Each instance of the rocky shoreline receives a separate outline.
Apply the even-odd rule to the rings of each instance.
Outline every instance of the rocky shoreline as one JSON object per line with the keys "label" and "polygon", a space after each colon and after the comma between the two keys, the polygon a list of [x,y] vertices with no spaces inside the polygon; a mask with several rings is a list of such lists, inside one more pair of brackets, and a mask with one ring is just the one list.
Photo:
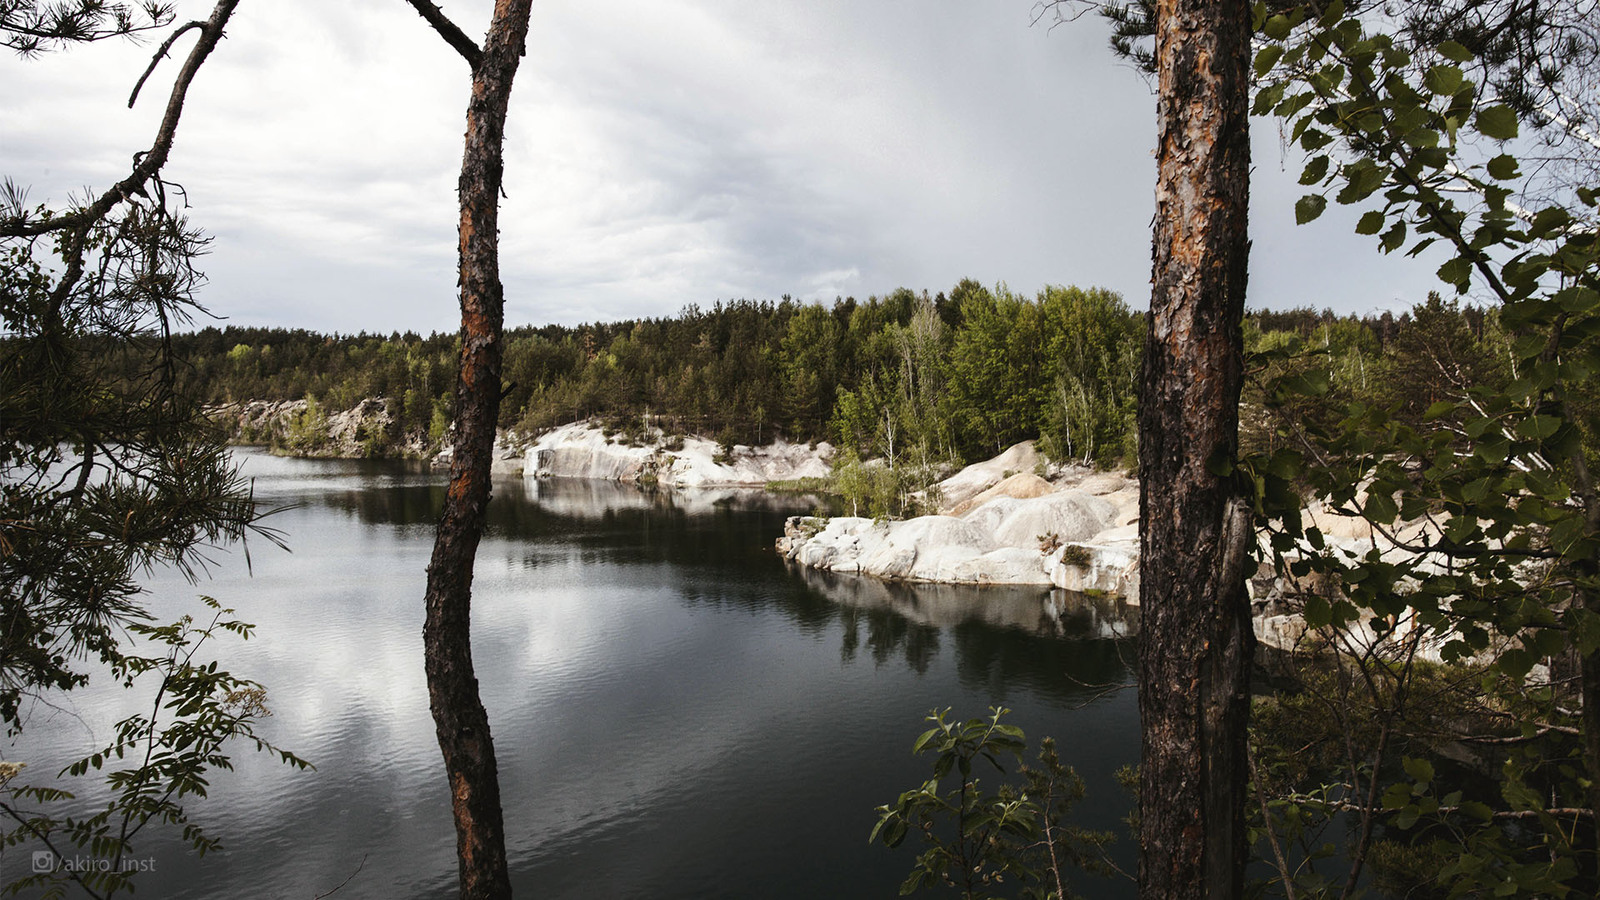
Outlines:
{"label": "rocky shoreline", "polygon": [[[1139,605],[1139,484],[1126,474],[1047,465],[1028,441],[989,460],[966,467],[926,492],[939,514],[900,520],[880,520],[856,516],[789,517],[776,551],[803,569],[848,579],[868,576],[862,584],[983,585],[1054,588],[1135,608]],[[546,431],[533,440],[509,431],[497,436],[492,470],[497,476],[583,479],[683,489],[762,489],[772,482],[828,479],[834,450],[828,443],[726,447],[703,437],[670,436],[655,430],[631,436],[609,431],[592,422],[577,422]],[[293,456],[358,458],[379,455],[430,458],[435,468],[449,466],[450,448],[435,454],[425,437],[396,435],[390,400],[368,398],[349,410],[325,413],[306,401],[259,401],[220,405],[212,413],[244,443],[265,444]],[[1306,625],[1287,598],[1304,595],[1308,586],[1284,583],[1268,566],[1249,581],[1257,639],[1269,646],[1291,650],[1305,635]],[[1357,518],[1334,515],[1313,506],[1305,511],[1306,523],[1318,525],[1332,547],[1350,552],[1399,552]],[[1396,536],[1406,540],[1416,525]]]}
{"label": "rocky shoreline", "polygon": [[1138,485],[1125,475],[1082,469],[1067,471],[1054,483],[1036,473],[1045,466],[1030,442],[1025,442],[990,460],[970,466],[937,485],[934,495],[941,499],[940,514],[903,520],[877,520],[859,517],[791,517],[776,547],[781,554],[803,566],[837,573],[864,574],[887,580],[958,584],[1050,585],[1077,592],[1121,597],[1138,602]]}
{"label": "rocky shoreline", "polygon": [[[509,429],[498,433],[494,445],[492,470],[495,475],[594,479],[680,488],[713,487],[763,488],[773,482],[829,478],[834,450],[829,443],[795,444],[780,440],[761,446],[732,445],[726,448],[705,437],[669,435],[656,428],[632,436],[610,431],[589,420],[557,427],[531,438]],[[429,459],[435,468],[447,468],[454,453],[447,443],[443,450],[425,434],[402,434],[397,426],[396,402],[389,398],[368,398],[347,410],[329,412],[308,400],[231,402],[213,406],[209,412],[240,444],[269,447],[274,453],[313,458],[355,458],[388,457]]]}
{"label": "rocky shoreline", "polygon": [[[1082,469],[1059,473],[1052,483],[1027,470],[1041,467],[1031,444],[1024,443],[994,459],[971,466],[941,483],[934,494],[943,498],[939,514],[903,520],[879,520],[857,517],[790,517],[775,547],[780,554],[804,569],[900,584],[1046,586],[1136,609],[1139,605],[1139,485],[1126,475]],[[1327,595],[1329,586],[1299,582],[1264,563],[1247,583],[1256,638],[1264,646],[1287,651],[1300,649],[1308,630],[1297,600],[1313,593]],[[1392,538],[1376,533],[1359,517],[1338,515],[1313,504],[1302,512],[1304,524],[1322,531],[1329,552],[1394,556],[1410,552],[1396,544],[1413,540],[1429,524],[1422,520],[1406,524]],[[1379,632],[1365,622],[1353,624],[1342,640],[1370,647],[1406,634],[1412,623],[1401,621]],[[1435,662],[1442,658],[1437,642],[1425,642],[1417,656]]]}
{"label": "rocky shoreline", "polygon": [[[656,429],[641,438],[630,439],[618,433],[609,433],[592,422],[577,422],[546,431],[531,441],[522,441],[514,434],[500,435],[495,444],[495,472],[501,474],[602,480],[676,488],[725,487],[764,488],[771,482],[828,478],[833,449],[828,443],[792,444],[781,440],[761,446],[734,445],[726,449],[714,441],[698,436],[670,436]],[[447,466],[452,452],[448,447],[435,458],[435,466]]]}
{"label": "rocky shoreline", "polygon": [[274,453],[311,458],[361,458],[378,457],[423,458],[432,455],[433,447],[425,434],[401,434],[397,424],[397,401],[390,398],[367,398],[347,410],[329,411],[306,399],[281,401],[243,401],[218,404],[208,408],[210,416],[228,430],[233,442],[244,445],[269,447]]}

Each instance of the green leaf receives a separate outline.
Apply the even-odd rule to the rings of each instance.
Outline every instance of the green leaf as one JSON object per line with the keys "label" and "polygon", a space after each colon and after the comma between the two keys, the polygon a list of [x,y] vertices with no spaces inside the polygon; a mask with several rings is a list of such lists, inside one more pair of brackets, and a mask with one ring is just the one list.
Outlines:
{"label": "green leaf", "polygon": [[1393,783],[1386,788],[1381,799],[1382,808],[1386,810],[1397,810],[1405,807],[1411,801],[1411,794],[1410,785],[1403,783]]}
{"label": "green leaf", "polygon": [[1530,671],[1535,661],[1533,656],[1525,650],[1520,648],[1512,648],[1503,652],[1495,664],[1510,678],[1520,680]]}
{"label": "green leaf", "polygon": [[1300,184],[1308,186],[1319,183],[1326,175],[1329,167],[1330,159],[1326,154],[1313,157],[1305,166],[1299,180]]}
{"label": "green leaf", "polygon": [[1444,400],[1436,402],[1429,406],[1424,415],[1424,421],[1432,421],[1442,417],[1452,412],[1457,408],[1457,404],[1453,401]]}
{"label": "green leaf", "polygon": [[1518,136],[1519,124],[1515,112],[1508,106],[1502,104],[1486,107],[1478,112],[1475,122],[1478,131],[1488,137],[1498,140],[1509,140]]}
{"label": "green leaf", "polygon": [[1518,159],[1508,154],[1502,154],[1491,159],[1487,165],[1487,170],[1491,177],[1497,180],[1510,180],[1518,177]]}
{"label": "green leaf", "polygon": [[1319,595],[1312,595],[1306,599],[1303,612],[1303,616],[1308,627],[1315,629],[1325,627],[1331,623],[1333,618],[1331,606],[1327,600]]}
{"label": "green leaf", "polygon": [[1388,169],[1374,164],[1366,160],[1362,160],[1347,167],[1344,172],[1347,182],[1336,198],[1339,203],[1347,205],[1364,199],[1383,186],[1388,174]]}
{"label": "green leaf", "polygon": [[1541,239],[1552,236],[1556,233],[1566,228],[1571,222],[1571,215],[1563,208],[1556,206],[1551,206],[1540,210],[1536,213],[1530,227],[1530,236],[1536,239]]}
{"label": "green leaf", "polygon": [[1257,53],[1254,62],[1255,75],[1260,78],[1267,74],[1283,55],[1284,49],[1280,44],[1269,44]]}
{"label": "green leaf", "polygon": [[1304,456],[1301,452],[1291,449],[1280,449],[1273,454],[1268,464],[1268,471],[1279,478],[1287,480],[1291,480],[1298,476],[1302,470],[1304,463]]}
{"label": "green leaf", "polygon": [[1288,17],[1280,13],[1272,16],[1266,20],[1261,30],[1270,40],[1281,40],[1287,38],[1290,33],[1292,26]]}
{"label": "green leaf", "polygon": [[1451,96],[1457,93],[1463,84],[1464,78],[1461,68],[1451,65],[1437,65],[1429,69],[1424,76],[1423,83],[1426,88],[1435,94],[1446,96]]}
{"label": "green leaf", "polygon": [[1220,449],[1208,458],[1206,465],[1209,472],[1215,476],[1225,478],[1233,473],[1235,466],[1231,457],[1225,449]]}
{"label": "green leaf", "polygon": [[1379,524],[1387,524],[1392,523],[1398,514],[1398,508],[1391,495],[1381,490],[1374,490],[1367,498],[1363,511],[1364,515],[1370,520]]}
{"label": "green leaf", "polygon": [[1533,415],[1519,423],[1515,429],[1519,436],[1533,440],[1543,440],[1553,436],[1560,427],[1563,421],[1560,417],[1545,415]]}
{"label": "green leaf", "polygon": [[1436,778],[1432,763],[1425,759],[1405,757],[1403,761],[1403,767],[1408,776],[1419,782],[1431,782]]}
{"label": "green leaf", "polygon": [[1408,227],[1404,220],[1398,220],[1381,236],[1381,245],[1383,252],[1390,253],[1402,246],[1407,238]]}
{"label": "green leaf", "polygon": [[1386,215],[1381,210],[1370,210],[1362,215],[1355,229],[1356,233],[1364,235],[1373,235],[1378,233],[1383,227],[1386,221]]}
{"label": "green leaf", "polygon": [[1452,40],[1448,40],[1443,42],[1436,48],[1441,55],[1457,63],[1464,63],[1470,61],[1474,55],[1462,45]]}
{"label": "green leaf", "polygon": [[1471,261],[1463,257],[1455,257],[1440,266],[1437,272],[1438,277],[1446,283],[1454,286],[1459,290],[1464,290],[1469,285],[1472,268]]}
{"label": "green leaf", "polygon": [[1302,225],[1307,224],[1320,216],[1327,205],[1327,198],[1319,194],[1309,194],[1302,197],[1295,205],[1296,223]]}

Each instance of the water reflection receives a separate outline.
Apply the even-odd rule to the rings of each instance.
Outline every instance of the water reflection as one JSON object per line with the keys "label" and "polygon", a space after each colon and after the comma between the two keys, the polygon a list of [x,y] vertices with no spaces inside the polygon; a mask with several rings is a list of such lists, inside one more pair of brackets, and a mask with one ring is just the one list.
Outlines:
{"label": "water reflection", "polygon": [[791,571],[834,603],[859,609],[889,611],[907,620],[943,629],[975,623],[1057,638],[1119,640],[1131,637],[1137,631],[1138,607],[1129,605],[1119,598],[1090,596],[1047,587],[1026,585],[975,586],[882,581],[874,578],[820,571],[790,563]]}
{"label": "water reflection", "polygon": [[[892,897],[912,858],[867,845],[873,806],[926,779],[926,768],[906,752],[928,708],[947,705],[968,716],[1003,701],[1032,737],[1052,733],[1091,786],[1082,824],[1115,829],[1127,808],[1110,775],[1137,753],[1136,707],[1131,693],[1101,697],[1094,686],[1127,679],[1125,634],[1137,624],[1126,609],[1040,590],[897,585],[790,569],[771,548],[786,516],[810,511],[814,501],[745,491],[657,492],[610,483],[497,480],[474,587],[474,656],[499,755],[513,876],[519,894],[544,897]],[[240,558],[225,562],[205,587],[259,626],[255,640],[228,648],[228,666],[271,687],[270,737],[314,760],[317,772],[297,775],[245,755],[196,814],[228,838],[231,851],[196,862],[173,840],[147,846],[163,863],[139,894],[159,897],[316,896],[364,866],[339,897],[440,898],[451,895],[453,832],[421,671],[421,592],[444,477],[413,466],[250,457],[245,464],[264,500],[297,506],[279,518],[295,552],[256,551],[252,575]],[[102,730],[133,703],[117,690],[83,694],[78,712]],[[26,758],[43,761],[81,741],[64,727],[56,748],[36,746]],[[192,598],[196,588],[157,578],[158,596]],[[1090,897],[1128,896],[1117,884],[1088,884],[1080,891]]]}
{"label": "water reflection", "polygon": [[970,586],[887,582],[867,577],[822,572],[790,564],[790,572],[837,609],[843,625],[841,660],[849,664],[863,648],[879,666],[896,657],[920,673],[943,647],[943,635],[953,635],[957,670],[963,683],[988,691],[1001,700],[1020,686],[1064,702],[1079,697],[1084,689],[1128,684],[1133,634],[1137,631],[1138,609],[1115,599],[1074,594],[1059,589],[1029,586]]}

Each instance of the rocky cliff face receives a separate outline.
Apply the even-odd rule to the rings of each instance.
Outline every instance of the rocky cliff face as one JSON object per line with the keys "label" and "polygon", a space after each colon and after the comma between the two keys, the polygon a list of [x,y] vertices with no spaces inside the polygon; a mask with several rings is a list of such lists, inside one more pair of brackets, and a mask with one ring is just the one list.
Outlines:
{"label": "rocky cliff face", "polygon": [[[776,547],[782,555],[804,567],[824,572],[867,575],[893,582],[921,583],[1046,585],[1138,606],[1139,598],[1138,484],[1115,473],[1069,472],[1055,484],[1016,468],[1036,458],[1020,444],[996,459],[974,465],[941,484],[940,493],[948,504],[941,515],[894,521],[849,517],[791,517]],[[1256,636],[1263,645],[1283,650],[1296,650],[1304,640],[1314,639],[1299,611],[1299,599],[1315,592],[1327,597],[1338,588],[1280,576],[1265,563],[1248,584]],[[1315,524],[1327,539],[1329,552],[1398,556],[1409,552],[1395,543],[1414,542],[1427,523],[1420,520],[1400,527],[1392,540],[1374,532],[1359,518],[1336,515],[1315,505],[1303,511],[1306,525]],[[1338,639],[1367,647],[1407,634],[1412,623],[1402,621],[1379,630],[1369,622],[1357,623]],[[1420,647],[1419,657],[1439,662],[1441,649],[1436,642]]]}
{"label": "rocky cliff face", "polygon": [[387,398],[368,398],[348,410],[330,411],[308,400],[232,402],[211,408],[211,415],[230,429],[235,441],[242,444],[267,446],[275,451],[296,456],[341,458],[425,456],[431,449],[424,435],[399,433],[394,412],[397,401]]}
{"label": "rocky cliff face", "polygon": [[543,433],[523,452],[523,472],[542,477],[586,478],[627,482],[655,483],[666,487],[765,486],[768,482],[827,477],[833,450],[825,441],[816,445],[792,444],[782,441],[762,447],[734,446],[726,453],[713,441],[698,437],[669,438],[657,431],[641,442],[629,443],[620,435],[609,435],[592,423],[575,423]]}
{"label": "rocky cliff face", "polygon": [[[881,521],[852,517],[791,519],[777,547],[786,557],[812,568],[918,582],[1058,585],[1082,592],[1091,589],[1125,597],[1128,593],[1123,574],[1132,557],[1132,571],[1137,572],[1137,533],[1126,547],[1126,531],[1137,516],[1138,489],[1128,479],[1084,471],[1055,485],[1032,473],[1039,461],[1030,444],[1021,444],[992,460],[968,467],[937,486],[947,505],[943,514],[900,521]],[[1103,569],[1091,584],[1074,573],[1080,562]],[[1103,535],[1115,535],[1115,546],[1103,546]]]}

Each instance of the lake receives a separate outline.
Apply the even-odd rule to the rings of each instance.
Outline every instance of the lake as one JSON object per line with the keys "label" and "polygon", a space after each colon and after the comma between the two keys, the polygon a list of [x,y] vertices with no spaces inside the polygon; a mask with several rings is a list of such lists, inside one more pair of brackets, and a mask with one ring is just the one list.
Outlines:
{"label": "lake", "polygon": [[[893,898],[917,851],[912,840],[896,851],[867,843],[876,807],[928,778],[930,764],[909,754],[930,708],[950,706],[963,718],[1002,703],[1033,741],[1050,734],[1089,786],[1074,821],[1120,832],[1130,802],[1111,775],[1138,755],[1137,707],[1130,681],[1129,609],[1048,589],[896,585],[794,569],[771,549],[786,516],[811,511],[813,499],[739,491],[649,492],[616,483],[497,480],[474,586],[474,656],[498,754],[513,882],[519,896],[547,898]],[[314,897],[342,885],[336,898],[446,898],[455,890],[454,831],[422,671],[422,593],[444,478],[408,463],[290,460],[243,452],[259,500],[288,508],[267,521],[286,533],[290,554],[255,539],[248,553],[216,553],[211,579],[193,586],[168,573],[151,576],[152,609],[164,618],[200,611],[197,594],[213,595],[258,628],[250,642],[225,637],[209,647],[228,669],[266,684],[274,716],[261,723],[262,735],[315,763],[316,772],[298,772],[235,746],[236,772],[214,774],[211,796],[188,807],[227,848],[197,860],[171,833],[142,838],[136,855],[151,860],[137,897]],[[59,710],[34,709],[25,740],[6,749],[7,759],[30,761],[34,778],[112,735],[111,723],[146,706],[148,695],[94,685]],[[1132,883],[1079,876],[1074,887],[1088,897],[1132,897]],[[0,876],[26,868],[31,847],[23,844],[0,857]],[[1124,832],[1114,857],[1128,867],[1134,853]]]}

